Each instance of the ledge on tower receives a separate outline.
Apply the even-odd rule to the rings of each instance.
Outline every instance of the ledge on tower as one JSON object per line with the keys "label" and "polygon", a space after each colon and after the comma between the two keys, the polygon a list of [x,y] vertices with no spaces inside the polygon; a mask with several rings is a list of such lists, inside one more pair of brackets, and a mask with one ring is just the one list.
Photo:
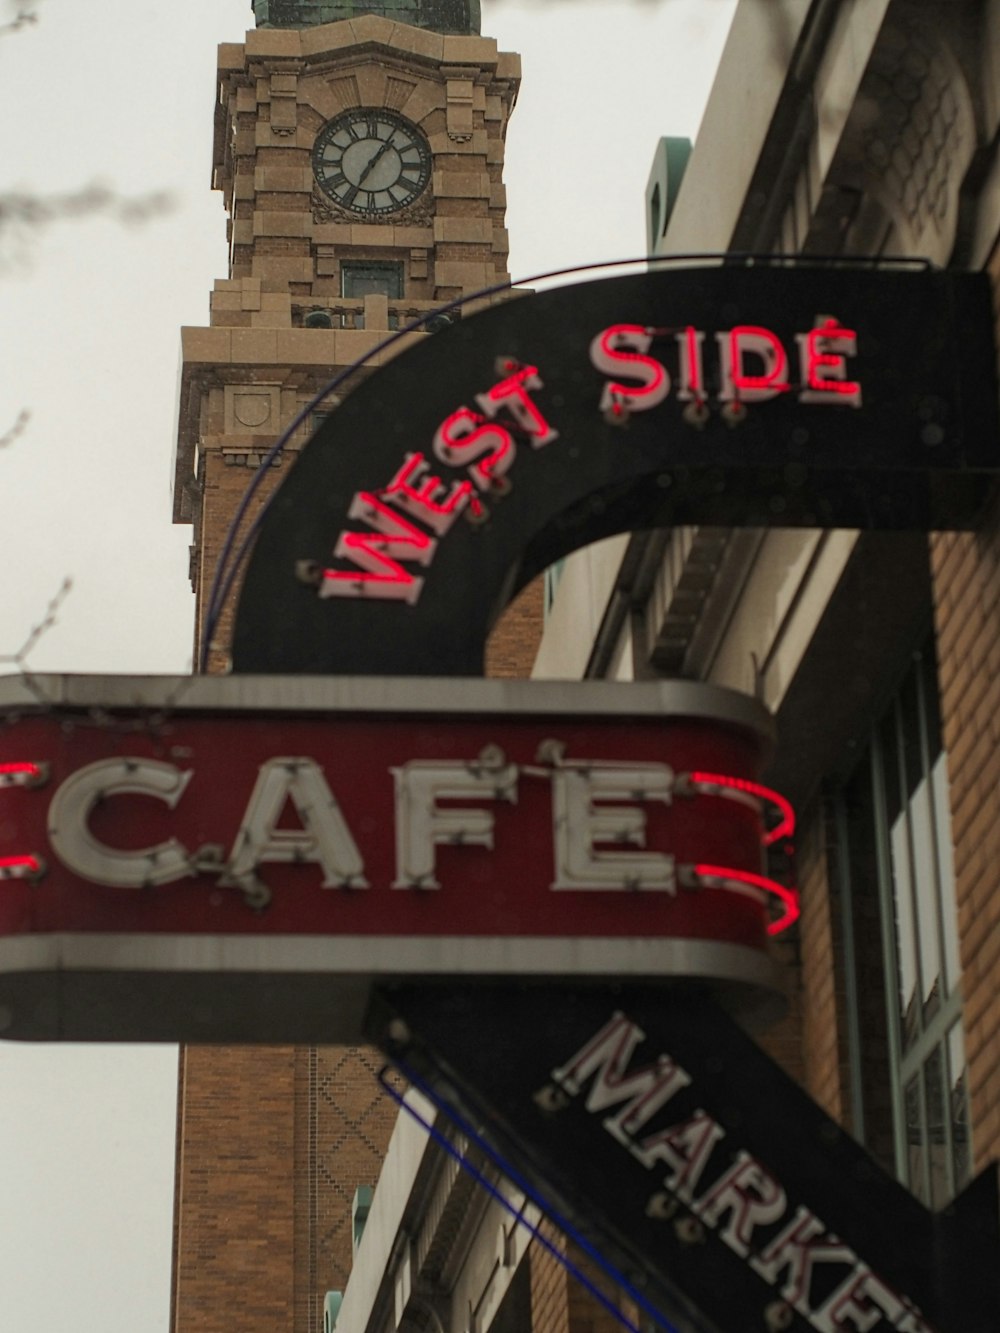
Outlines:
{"label": "ledge on tower", "polygon": [[444,34],[481,34],[480,0],[251,0],[258,28],[304,28],[351,19],[371,14]]}

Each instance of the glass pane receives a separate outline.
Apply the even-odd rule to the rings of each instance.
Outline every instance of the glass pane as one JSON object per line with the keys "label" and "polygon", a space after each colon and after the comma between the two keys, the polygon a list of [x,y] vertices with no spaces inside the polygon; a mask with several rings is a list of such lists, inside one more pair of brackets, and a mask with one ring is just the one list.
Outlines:
{"label": "glass pane", "polygon": [[946,1121],[943,1058],[943,1050],[939,1046],[931,1054],[924,1066],[925,1097],[927,1120],[926,1131],[928,1160],[930,1175],[930,1205],[935,1208],[942,1206],[951,1195],[950,1169],[951,1164]]}
{"label": "glass pane", "polygon": [[908,1185],[913,1192],[926,1201],[925,1174],[925,1136],[921,1113],[919,1079],[915,1077],[907,1085],[905,1091],[905,1111]]}
{"label": "glass pane", "polygon": [[937,849],[938,872],[941,900],[940,906],[943,942],[946,993],[951,995],[957,984],[961,970],[957,926],[957,908],[955,894],[954,869],[946,756],[942,751],[934,763],[931,776]]}
{"label": "glass pane", "polygon": [[360,298],[366,295],[385,294],[390,300],[401,298],[403,281],[402,265],[397,262],[345,262],[341,264],[342,296],[346,298]]}
{"label": "glass pane", "polygon": [[916,950],[917,946],[913,902],[909,831],[905,813],[900,813],[891,826],[890,837],[897,949],[899,1014],[902,1047],[905,1052],[919,1031],[919,1015],[916,1001],[917,979]]}
{"label": "glass pane", "polygon": [[925,1025],[941,1005],[941,974],[938,922],[937,855],[934,834],[931,783],[923,778],[913,790],[909,804],[914,894],[916,903],[917,929]]}
{"label": "glass pane", "polygon": [[961,1023],[956,1023],[949,1031],[947,1039],[949,1078],[949,1106],[951,1125],[954,1189],[959,1191],[970,1178],[971,1164],[971,1148],[968,1123],[968,1083]]}

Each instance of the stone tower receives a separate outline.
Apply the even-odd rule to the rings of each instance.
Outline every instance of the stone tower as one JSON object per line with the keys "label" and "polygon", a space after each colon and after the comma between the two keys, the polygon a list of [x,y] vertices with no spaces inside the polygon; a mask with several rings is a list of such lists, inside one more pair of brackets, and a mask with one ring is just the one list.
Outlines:
{"label": "stone tower", "polygon": [[[242,42],[220,46],[213,179],[228,211],[229,275],[214,284],[209,328],[184,328],[174,518],[195,525],[190,570],[197,597],[196,660],[207,670],[226,669],[233,594],[208,605],[219,554],[238,549],[246,529],[230,530],[251,479],[266,462],[268,472],[245,516],[250,521],[311,433],[308,421],[279,456],[268,456],[284,429],[337,370],[367,356],[388,333],[440,304],[500,283],[507,277],[503,165],[505,128],[519,85],[519,61],[479,34],[478,0],[391,0],[370,4],[308,0],[255,0],[256,27]],[[378,1055],[362,1048],[183,1048],[180,1069],[172,1333],[320,1333],[325,1291],[344,1287],[352,1255],[352,1206],[359,1188],[374,1185],[395,1112],[376,1081]]]}
{"label": "stone tower", "polygon": [[[226,666],[233,598],[208,615],[211,584],[233,516],[255,469],[298,412],[337,370],[368,354],[391,331],[441,304],[500,283],[507,277],[503,162],[505,129],[519,84],[519,60],[478,35],[478,7],[467,0],[391,0],[373,5],[306,0],[257,0],[258,28],[243,43],[220,46],[213,184],[223,195],[228,215],[230,274],[211,293],[211,327],[182,329],[182,371],[175,493],[175,520],[194,523],[191,572],[198,601],[195,661],[216,671]],[[309,421],[281,455],[268,462],[273,474],[256,492],[256,505],[264,499],[316,423]],[[238,550],[241,536],[232,534],[227,550]]]}

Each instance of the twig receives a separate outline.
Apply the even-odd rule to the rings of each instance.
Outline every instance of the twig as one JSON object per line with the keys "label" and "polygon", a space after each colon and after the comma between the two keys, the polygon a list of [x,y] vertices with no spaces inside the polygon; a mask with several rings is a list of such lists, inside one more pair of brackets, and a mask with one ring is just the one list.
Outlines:
{"label": "twig", "polygon": [[13,424],[0,438],[0,449],[7,447],[12,443],[25,431],[31,415],[27,409],[22,409]]}
{"label": "twig", "polygon": [[0,36],[16,32],[29,25],[37,23],[38,17],[34,9],[34,0],[21,0],[14,18],[6,23],[0,24]]}
{"label": "twig", "polygon": [[45,633],[55,625],[58,611],[72,588],[72,578],[66,577],[48,605],[42,620],[31,629],[23,645],[15,653],[0,655],[0,663],[11,663],[20,671],[25,687],[43,703],[50,705],[53,701],[47,698],[30,670],[27,659]]}

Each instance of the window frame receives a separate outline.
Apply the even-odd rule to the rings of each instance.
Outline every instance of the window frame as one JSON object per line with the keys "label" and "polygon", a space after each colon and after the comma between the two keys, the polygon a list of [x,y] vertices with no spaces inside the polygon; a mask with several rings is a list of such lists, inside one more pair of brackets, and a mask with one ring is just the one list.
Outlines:
{"label": "window frame", "polygon": [[[836,796],[837,841],[842,850],[839,879],[845,948],[843,965],[847,1004],[847,1040],[855,1133],[864,1142],[867,1136],[856,932],[861,926],[856,910],[859,885],[852,874],[852,847],[846,795],[866,764],[873,806],[869,813],[874,844],[876,892],[883,979],[891,1131],[896,1172],[900,1180],[930,1206],[939,1207],[963,1188],[969,1179],[972,1159],[969,1131],[967,1072],[962,1021],[963,1002],[947,792],[946,753],[940,733],[937,699],[928,697],[937,680],[932,639],[911,657],[908,671],[869,731],[867,750]],[[930,917],[918,898],[914,826],[918,800],[923,805],[932,851],[932,941],[921,938]],[[900,908],[909,913],[912,960],[915,1032],[904,1033],[901,945],[899,935]],[[928,1014],[924,971],[928,943],[933,945],[939,970],[935,1009]],[[929,1103],[928,1080],[940,1052],[940,1126]],[[919,1136],[914,1154],[906,1108],[914,1088]],[[916,734],[908,734],[903,694],[914,688]],[[893,863],[893,836],[905,836],[906,862],[903,874]],[[960,1166],[955,1133],[957,1124],[965,1124],[964,1160]],[[919,780],[907,781],[907,762],[919,759]],[[890,810],[891,783],[898,793],[898,812]],[[961,1071],[953,1069],[956,1037],[961,1058]],[[964,1113],[956,1117],[955,1088]],[[954,915],[950,936],[944,913]],[[956,957],[948,958],[951,941]]]}

